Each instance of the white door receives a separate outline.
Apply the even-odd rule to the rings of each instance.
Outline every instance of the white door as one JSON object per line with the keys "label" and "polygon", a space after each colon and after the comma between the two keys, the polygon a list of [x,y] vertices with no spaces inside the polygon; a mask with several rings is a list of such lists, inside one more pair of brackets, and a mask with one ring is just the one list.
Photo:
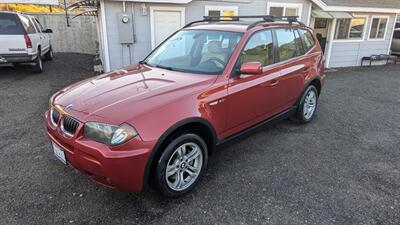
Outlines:
{"label": "white door", "polygon": [[152,30],[151,34],[152,38],[152,48],[156,47],[172,34],[184,26],[184,8],[166,7],[155,7],[151,9],[151,24]]}

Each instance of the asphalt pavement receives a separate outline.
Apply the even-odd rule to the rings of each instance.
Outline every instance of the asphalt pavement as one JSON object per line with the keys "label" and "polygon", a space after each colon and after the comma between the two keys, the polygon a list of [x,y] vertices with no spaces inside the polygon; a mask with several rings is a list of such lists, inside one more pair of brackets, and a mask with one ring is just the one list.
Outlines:
{"label": "asphalt pavement", "polygon": [[48,106],[48,98],[60,88],[93,75],[93,56],[74,54],[56,54],[54,61],[44,63],[45,72],[41,74],[31,74],[28,67],[0,68],[0,224],[200,224],[400,224],[400,65],[366,68],[342,69],[337,72],[329,73],[320,99],[317,117],[311,124],[298,125],[286,120],[271,127],[267,127],[232,142],[216,151],[209,159],[208,171],[199,186],[187,196],[175,200],[167,199],[152,191],[145,193],[127,193],[101,187],[70,167],[66,167],[55,158],[44,130],[43,115]]}

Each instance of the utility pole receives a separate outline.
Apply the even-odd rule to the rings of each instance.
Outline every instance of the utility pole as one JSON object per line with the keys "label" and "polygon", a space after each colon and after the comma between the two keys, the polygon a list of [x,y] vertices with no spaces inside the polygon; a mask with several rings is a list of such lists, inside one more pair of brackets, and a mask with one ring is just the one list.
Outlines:
{"label": "utility pole", "polygon": [[64,1],[64,9],[66,18],[67,26],[68,27],[70,27],[69,20],[68,12],[66,2],[66,0],[62,0]]}

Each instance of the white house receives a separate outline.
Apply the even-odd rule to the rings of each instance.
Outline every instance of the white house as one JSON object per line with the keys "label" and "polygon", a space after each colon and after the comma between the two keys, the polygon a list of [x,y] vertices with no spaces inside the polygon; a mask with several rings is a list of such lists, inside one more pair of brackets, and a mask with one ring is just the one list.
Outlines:
{"label": "white house", "polygon": [[314,28],[324,48],[327,67],[337,67],[356,66],[360,65],[362,57],[374,54],[388,54],[397,16],[400,11],[400,0],[267,0],[139,0],[135,1],[107,0],[100,0],[100,6],[98,10],[100,53],[103,65],[105,71],[117,69],[141,60],[155,47],[173,32],[192,21],[199,20],[206,15],[274,15],[299,16],[301,21]]}

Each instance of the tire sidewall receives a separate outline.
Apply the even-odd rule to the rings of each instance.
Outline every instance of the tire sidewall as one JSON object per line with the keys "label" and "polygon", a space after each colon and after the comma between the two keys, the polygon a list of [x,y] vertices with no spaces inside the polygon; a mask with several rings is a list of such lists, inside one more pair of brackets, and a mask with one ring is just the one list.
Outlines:
{"label": "tire sidewall", "polygon": [[[301,99],[298,110],[297,115],[297,120],[298,118],[300,122],[305,123],[311,122],[314,118],[316,114],[318,106],[318,92],[315,86],[313,85],[311,85],[307,87],[307,88],[304,92]],[[315,109],[312,116],[308,119],[304,117],[304,109],[305,99],[307,95],[310,91],[313,91],[315,93],[316,97]]]}
{"label": "tire sidewall", "polygon": [[[207,168],[208,157],[208,153],[207,146],[203,139],[199,136],[195,134],[183,134],[175,139],[170,143],[168,145],[162,154],[157,164],[156,172],[157,178],[156,176],[157,181],[156,181],[159,191],[163,194],[168,197],[178,197],[184,195],[189,192],[198,184]],[[167,164],[171,156],[176,149],[178,147],[187,142],[193,142],[199,145],[203,154],[203,161],[202,167],[198,176],[194,183],[186,189],[181,191],[175,191],[171,189],[168,185],[166,181],[166,176],[165,172]]]}

